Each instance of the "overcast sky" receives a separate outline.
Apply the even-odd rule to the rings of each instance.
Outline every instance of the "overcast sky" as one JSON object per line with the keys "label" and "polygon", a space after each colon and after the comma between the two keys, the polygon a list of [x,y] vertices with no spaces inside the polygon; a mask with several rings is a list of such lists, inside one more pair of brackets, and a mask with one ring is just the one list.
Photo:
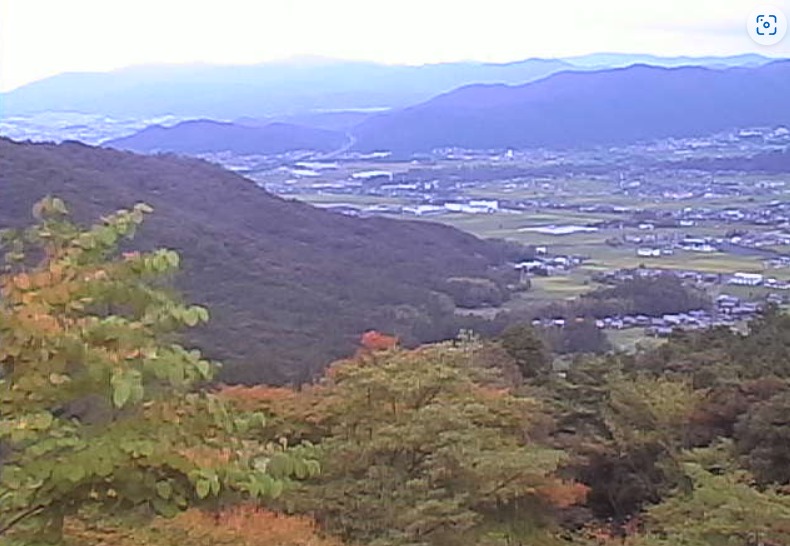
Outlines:
{"label": "overcast sky", "polygon": [[[7,90],[57,73],[73,71],[104,71],[137,64],[206,62],[213,63],[251,63],[304,55],[416,64],[469,59],[502,62],[532,57],[558,57],[600,52],[625,52],[670,55],[726,55],[751,52],[790,57],[790,35],[778,46],[762,47],[753,43],[745,32],[745,19],[760,2],[751,0],[0,0],[0,89]],[[790,0],[771,1],[790,16]]]}

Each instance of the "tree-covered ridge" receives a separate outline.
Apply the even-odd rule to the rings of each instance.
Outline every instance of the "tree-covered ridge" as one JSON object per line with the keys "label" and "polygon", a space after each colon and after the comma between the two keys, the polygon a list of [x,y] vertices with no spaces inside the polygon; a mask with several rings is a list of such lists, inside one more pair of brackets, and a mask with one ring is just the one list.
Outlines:
{"label": "tree-covered ridge", "polygon": [[211,308],[212,320],[185,334],[190,341],[202,345],[208,356],[226,363],[220,374],[228,382],[305,382],[320,372],[326,365],[353,352],[359,333],[371,328],[396,333],[409,345],[453,337],[460,327],[472,326],[481,320],[455,316],[453,298],[459,288],[446,283],[451,278],[492,280],[494,297],[501,299],[514,272],[504,261],[518,258],[506,244],[481,240],[450,227],[426,222],[405,222],[380,218],[352,218],[273,196],[246,179],[206,162],[168,156],[142,156],[68,142],[59,145],[16,143],[0,137],[0,228],[19,228],[29,224],[31,206],[47,194],[57,195],[64,200],[82,225],[136,202],[146,202],[157,210],[133,243],[124,243],[125,250],[151,250],[165,246],[180,253],[185,273],[176,277],[177,286],[189,300]]}

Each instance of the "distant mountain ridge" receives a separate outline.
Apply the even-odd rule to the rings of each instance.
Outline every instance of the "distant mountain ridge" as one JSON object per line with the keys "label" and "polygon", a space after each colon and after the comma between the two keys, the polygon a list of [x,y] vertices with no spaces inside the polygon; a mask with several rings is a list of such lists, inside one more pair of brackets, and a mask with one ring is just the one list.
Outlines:
{"label": "distant mountain ridge", "polygon": [[171,127],[151,126],[130,136],[112,140],[104,143],[106,147],[143,153],[162,152],[193,154],[228,151],[238,154],[282,154],[290,151],[305,150],[328,152],[341,148],[347,140],[342,132],[276,122],[257,126],[245,125],[207,120],[193,120],[179,123]]}
{"label": "distant mountain ridge", "polygon": [[598,54],[566,59],[534,59],[505,63],[458,62],[411,66],[319,59],[301,59],[241,66],[187,65],[137,66],[106,73],[67,73],[41,80],[0,95],[5,115],[18,115],[49,111],[73,111],[108,115],[150,117],[171,114],[182,117],[200,117],[216,119],[233,119],[244,116],[258,117],[298,114],[320,111],[380,107],[392,108],[409,106],[461,86],[473,83],[495,83],[518,84],[536,80],[561,71],[575,68],[581,70],[608,68],[642,62],[658,66],[682,64],[709,66],[752,65],[771,60],[757,55],[716,58],[666,58],[644,55]]}
{"label": "distant mountain ridge", "polygon": [[233,121],[235,124],[259,127],[277,122],[329,130],[342,131],[347,131],[377,113],[388,110],[387,107],[367,110],[347,110],[327,111],[262,118],[244,116]]}
{"label": "distant mountain ridge", "polygon": [[790,61],[777,61],[760,66],[748,68],[739,67],[717,70],[698,67],[669,68],[640,65],[601,71],[565,71],[528,84],[512,86],[502,84],[465,86],[417,105],[373,116],[354,129],[355,149],[361,151],[388,150],[401,154],[423,152],[442,147],[486,149],[614,145],[671,137],[700,136],[737,127],[790,124]]}
{"label": "distant mountain ridge", "polygon": [[73,111],[111,115],[148,117],[169,114],[185,117],[200,117],[216,119],[233,119],[243,116],[259,117],[299,114],[318,111],[407,106],[468,83],[500,81],[515,83],[532,80],[572,66],[560,61],[537,59],[508,64],[454,63],[419,66],[392,66],[366,62],[312,60],[292,62],[275,62],[256,65],[225,66],[215,65],[138,66],[107,73],[68,73],[41,80],[0,95],[7,115],[27,114],[50,110]]}
{"label": "distant mountain ridge", "polygon": [[562,58],[562,60],[578,68],[600,69],[621,68],[636,64],[645,64],[653,66],[671,67],[688,66],[697,66],[711,68],[721,68],[741,66],[759,66],[778,60],[753,53],[729,56],[708,56],[704,57],[684,56],[665,57],[646,54],[598,53],[587,55]]}

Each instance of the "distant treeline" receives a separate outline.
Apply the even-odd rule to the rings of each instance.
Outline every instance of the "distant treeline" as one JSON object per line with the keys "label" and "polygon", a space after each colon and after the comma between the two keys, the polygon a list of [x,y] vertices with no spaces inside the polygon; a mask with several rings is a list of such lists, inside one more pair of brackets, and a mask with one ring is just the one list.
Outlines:
{"label": "distant treeline", "polygon": [[692,170],[715,171],[730,171],[776,173],[785,173],[790,172],[790,152],[786,150],[758,154],[750,157],[738,157],[691,159],[681,162],[674,162],[665,165],[673,165],[677,168]]}

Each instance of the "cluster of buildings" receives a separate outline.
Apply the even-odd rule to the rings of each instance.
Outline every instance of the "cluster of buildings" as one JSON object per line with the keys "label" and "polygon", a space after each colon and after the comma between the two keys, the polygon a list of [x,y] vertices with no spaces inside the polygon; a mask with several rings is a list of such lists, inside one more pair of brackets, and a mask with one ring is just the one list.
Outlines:
{"label": "cluster of buildings", "polygon": [[467,201],[453,201],[440,204],[428,204],[402,207],[402,214],[419,216],[439,214],[455,213],[474,214],[492,214],[500,211],[499,200],[469,200]]}
{"label": "cluster of buildings", "polygon": [[560,255],[552,256],[548,255],[547,247],[537,246],[534,259],[519,262],[515,264],[514,268],[521,273],[522,281],[530,276],[550,276],[567,273],[583,264],[588,258],[576,255]]}
{"label": "cluster of buildings", "polygon": [[[754,319],[763,309],[763,303],[743,301],[735,296],[721,295],[716,299],[714,307],[710,310],[699,309],[677,314],[665,314],[661,316],[650,316],[641,314],[609,316],[595,320],[596,327],[603,330],[610,330],[643,329],[645,334],[654,337],[666,337],[676,330],[699,330],[717,327],[732,327],[740,322]],[[547,328],[551,327],[564,328],[570,320],[581,322],[591,320],[584,317],[577,317],[572,319],[560,318],[537,318],[532,321],[532,326]],[[769,299],[769,303],[778,304],[782,302]]]}
{"label": "cluster of buildings", "polygon": [[478,200],[449,201],[442,204],[396,205],[383,204],[368,206],[361,206],[345,203],[338,203],[319,205],[319,207],[352,216],[397,215],[423,217],[450,214],[492,214],[502,210],[498,200]]}
{"label": "cluster of buildings", "polygon": [[639,277],[645,278],[656,277],[664,275],[672,275],[685,282],[703,287],[720,286],[724,285],[754,287],[762,287],[773,290],[784,291],[790,291],[790,282],[770,277],[760,273],[741,272],[729,273],[716,273],[691,270],[652,268],[642,268],[634,269],[625,268],[597,273],[592,280],[607,284],[616,284]]}
{"label": "cluster of buildings", "polygon": [[73,140],[92,145],[97,145],[112,139],[127,136],[152,125],[171,126],[187,118],[168,115],[146,118],[119,118],[97,114],[89,114],[71,111],[47,111],[27,115],[9,116],[0,116],[0,135],[17,141],[50,142],[59,142]]}
{"label": "cluster of buildings", "polygon": [[778,253],[777,247],[790,246],[790,231],[777,230],[766,232],[743,232],[737,235],[721,237],[702,237],[671,233],[638,235],[630,234],[608,239],[607,243],[613,246],[633,245],[637,256],[655,258],[674,255],[677,250],[699,253],[730,252],[736,254],[762,255],[771,263],[771,267],[785,267],[790,264],[790,256],[784,256]]}

